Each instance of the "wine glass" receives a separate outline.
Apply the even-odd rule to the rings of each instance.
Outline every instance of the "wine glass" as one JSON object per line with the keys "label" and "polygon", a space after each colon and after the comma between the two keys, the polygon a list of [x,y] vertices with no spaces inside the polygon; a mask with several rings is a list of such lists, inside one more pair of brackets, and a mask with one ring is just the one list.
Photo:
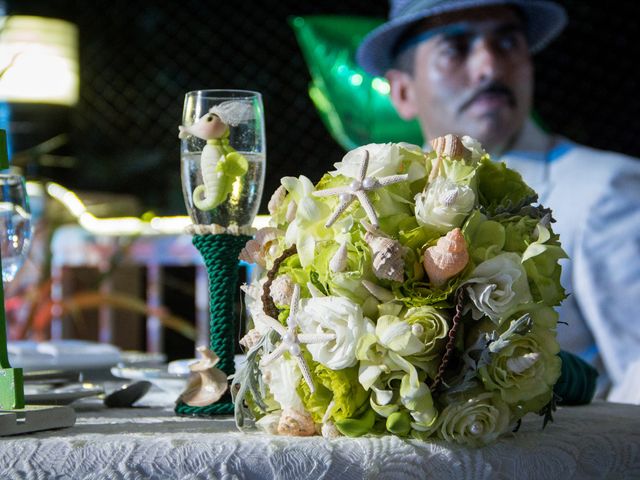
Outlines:
{"label": "wine glass", "polygon": [[181,172],[183,192],[186,207],[194,224],[247,227],[251,225],[259,208],[264,183],[266,156],[264,120],[261,93],[239,90],[200,90],[186,93],[180,130],[181,146]]}
{"label": "wine glass", "polygon": [[11,282],[22,265],[27,254],[31,238],[31,216],[25,182],[22,176],[14,173],[0,173],[0,249],[2,265],[2,282]]}

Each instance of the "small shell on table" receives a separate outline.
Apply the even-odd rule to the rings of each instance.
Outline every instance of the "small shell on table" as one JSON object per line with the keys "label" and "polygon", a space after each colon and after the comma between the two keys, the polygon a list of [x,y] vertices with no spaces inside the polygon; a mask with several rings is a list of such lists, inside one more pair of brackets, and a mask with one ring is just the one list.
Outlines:
{"label": "small shell on table", "polygon": [[227,377],[225,373],[214,367],[220,361],[216,354],[205,347],[199,347],[198,351],[202,353],[203,357],[198,361],[190,366],[191,373],[186,388],[179,397],[185,404],[198,407],[212,404],[218,401],[227,390],[228,386]]}
{"label": "small shell on table", "polygon": [[439,239],[436,245],[426,249],[424,256],[423,265],[431,283],[436,286],[441,286],[448,280],[462,271],[467,265],[469,258],[466,242],[460,228],[455,228]]}
{"label": "small shell on table", "polygon": [[315,424],[311,416],[308,412],[301,411],[291,408],[285,408],[281,414],[278,426],[278,433],[282,435],[303,436],[310,436],[315,435],[316,431]]}
{"label": "small shell on table", "polygon": [[404,250],[400,242],[384,236],[376,235],[368,231],[365,235],[365,241],[369,244],[373,254],[373,271],[377,278],[402,282],[404,278],[404,263],[403,256]]}

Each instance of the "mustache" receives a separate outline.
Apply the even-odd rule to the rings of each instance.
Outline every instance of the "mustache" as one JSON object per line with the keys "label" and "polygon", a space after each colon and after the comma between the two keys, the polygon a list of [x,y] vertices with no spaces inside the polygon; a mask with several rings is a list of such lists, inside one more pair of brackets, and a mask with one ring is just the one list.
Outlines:
{"label": "mustache", "polygon": [[459,113],[466,109],[481,96],[487,94],[493,94],[504,95],[507,99],[509,105],[515,107],[516,105],[516,99],[512,90],[502,83],[498,82],[493,82],[479,87],[475,92],[471,93],[468,99],[462,103],[459,109]]}

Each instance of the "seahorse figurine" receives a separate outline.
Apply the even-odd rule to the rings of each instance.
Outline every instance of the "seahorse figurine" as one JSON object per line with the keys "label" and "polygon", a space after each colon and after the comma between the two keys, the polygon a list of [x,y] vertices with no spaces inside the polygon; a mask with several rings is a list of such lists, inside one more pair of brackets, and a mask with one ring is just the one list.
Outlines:
{"label": "seahorse figurine", "polygon": [[193,192],[193,201],[196,208],[205,211],[211,210],[221,204],[227,197],[235,180],[245,175],[248,170],[248,162],[245,157],[234,150],[229,144],[229,126],[236,126],[253,118],[253,111],[250,104],[240,101],[227,101],[213,107],[204,115],[191,125],[187,126],[180,125],[178,138],[185,139],[191,135],[206,141],[200,160],[201,175],[204,183],[196,187]]}

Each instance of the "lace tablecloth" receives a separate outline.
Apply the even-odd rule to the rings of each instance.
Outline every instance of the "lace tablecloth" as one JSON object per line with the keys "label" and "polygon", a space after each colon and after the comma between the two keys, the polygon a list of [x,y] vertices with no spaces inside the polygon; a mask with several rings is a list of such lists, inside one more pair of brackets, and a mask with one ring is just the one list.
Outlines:
{"label": "lace tablecloth", "polygon": [[77,423],[74,428],[0,439],[0,479],[22,478],[127,479],[145,478],[172,479],[218,478],[223,479],[405,479],[588,479],[593,478],[640,479],[640,406],[597,403],[588,406],[560,408],[555,415],[555,422],[542,431],[540,417],[528,416],[518,432],[489,447],[474,449],[438,442],[429,443],[392,437],[341,438],[329,441],[321,437],[305,438],[276,437],[260,433],[243,434],[237,431],[231,418],[226,417],[210,420],[175,417],[170,409],[144,408],[121,410],[99,410],[80,405]]}

